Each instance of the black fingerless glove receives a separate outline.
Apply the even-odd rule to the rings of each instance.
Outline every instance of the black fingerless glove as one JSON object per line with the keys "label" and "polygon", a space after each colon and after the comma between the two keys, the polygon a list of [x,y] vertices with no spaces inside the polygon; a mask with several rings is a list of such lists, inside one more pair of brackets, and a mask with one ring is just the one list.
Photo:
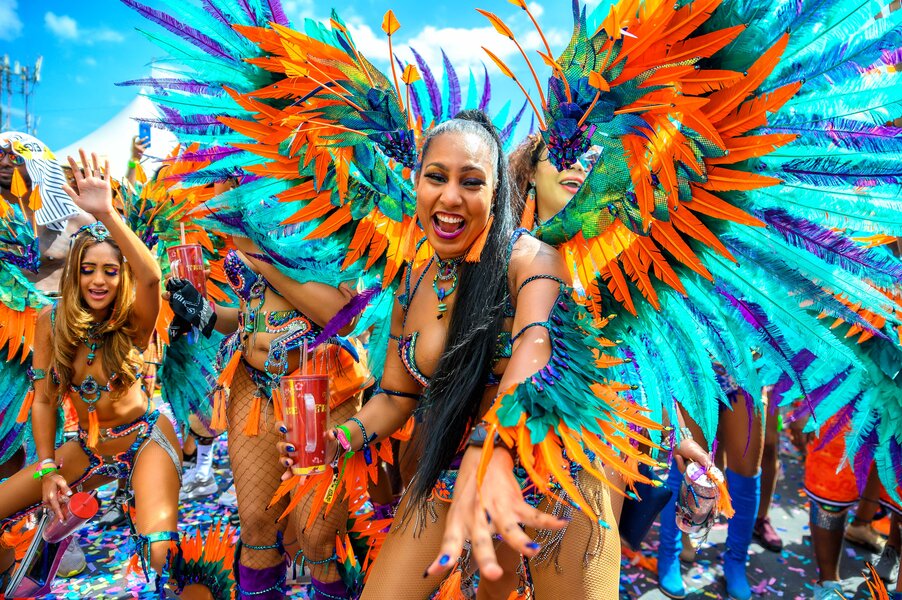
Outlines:
{"label": "black fingerless glove", "polygon": [[170,295],[169,304],[176,316],[179,317],[192,326],[197,327],[205,337],[210,337],[217,318],[211,303],[200,294],[188,280],[173,278],[166,282],[166,288]]}
{"label": "black fingerless glove", "polygon": [[179,338],[188,333],[193,329],[192,325],[180,316],[179,315],[175,315],[170,324],[168,330],[169,339],[170,343],[175,343]]}

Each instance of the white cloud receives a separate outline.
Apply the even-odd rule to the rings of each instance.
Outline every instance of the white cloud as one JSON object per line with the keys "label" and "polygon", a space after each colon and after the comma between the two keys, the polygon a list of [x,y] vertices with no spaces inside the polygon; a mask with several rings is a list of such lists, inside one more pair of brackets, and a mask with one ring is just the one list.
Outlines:
{"label": "white cloud", "polygon": [[0,40],[11,41],[20,36],[23,28],[23,24],[17,12],[17,8],[18,0],[6,0],[0,3]]}
{"label": "white cloud", "polygon": [[530,11],[537,20],[544,13],[544,9],[542,5],[537,2],[531,2],[527,4]]}
{"label": "white cloud", "polygon": [[[481,73],[484,64],[493,75],[500,72],[482,48],[485,47],[501,59],[520,77],[528,70],[519,51],[513,43],[490,26],[471,28],[437,27],[428,25],[410,37],[395,37],[394,50],[401,60],[413,63],[414,58],[407,48],[413,47],[433,70],[436,77],[441,77],[443,49],[450,61],[462,78],[469,69]],[[387,38],[381,30],[375,31],[368,25],[356,20],[348,20],[348,25],[359,50],[370,60],[385,66],[389,60]],[[533,65],[539,73],[545,69],[541,59],[534,51],[540,49],[544,52],[544,46],[539,35],[531,26],[516,27],[512,18],[508,22]],[[553,29],[544,32],[553,51],[559,51],[566,43],[567,39],[563,32]]]}
{"label": "white cloud", "polygon": [[79,43],[87,45],[92,45],[97,42],[105,42],[118,43],[124,41],[124,36],[117,31],[104,27],[85,29],[80,28],[77,21],[68,15],[57,15],[49,10],[45,15],[45,25],[47,29],[62,41]]}
{"label": "white cloud", "polygon": [[45,15],[45,26],[56,36],[64,40],[77,40],[79,35],[77,22],[71,17],[64,15],[59,16],[52,12],[48,11]]}

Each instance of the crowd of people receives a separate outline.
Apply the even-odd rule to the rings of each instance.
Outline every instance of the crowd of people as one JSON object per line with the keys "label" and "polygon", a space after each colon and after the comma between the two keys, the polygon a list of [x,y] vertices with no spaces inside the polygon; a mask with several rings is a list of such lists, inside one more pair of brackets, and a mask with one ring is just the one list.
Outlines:
{"label": "crowd of people", "polygon": [[[902,527],[902,303],[898,180],[849,163],[866,148],[891,163],[899,130],[863,98],[825,115],[813,102],[822,75],[858,91],[863,74],[889,85],[897,71],[885,46],[859,48],[854,57],[822,50],[840,42],[816,32],[772,40],[773,47],[725,51],[737,34],[713,5],[690,18],[689,4],[657,7],[656,18],[615,7],[593,35],[577,6],[572,44],[559,58],[544,57],[552,72],[534,116],[540,127],[517,140],[519,116],[488,116],[488,95],[464,104],[452,85],[446,98],[419,54],[397,82],[361,57],[341,19],[293,31],[275,2],[232,15],[215,0],[174,54],[196,74],[157,82],[167,124],[183,142],[153,175],[139,165],[150,140],[133,138],[130,169],[121,182],[99,156],[82,151],[61,165],[43,142],[22,133],[0,133],[1,317],[2,376],[18,383],[0,396],[0,592],[16,598],[17,571],[34,572],[28,529],[42,519],[67,521],[72,494],[115,484],[113,502],[97,519],[104,528],[128,524],[135,571],[153,597],[283,599],[293,567],[309,573],[311,599],[618,598],[622,545],[637,548],[657,521],[657,587],[670,599],[688,596],[681,568],[718,518],[729,521],[722,561],[725,598],[748,600],[754,595],[747,573],[751,540],[776,553],[783,544],[768,515],[779,469],[778,438],[784,424],[804,461],[817,600],[836,597],[844,538],[880,554],[870,576],[874,598],[902,598],[899,564]],[[237,499],[237,518],[212,530],[203,546],[188,545],[179,530],[179,508],[219,491],[212,468],[214,440],[224,435]],[[292,377],[312,372],[329,378],[325,428],[318,432],[313,394],[300,409],[288,399]],[[84,568],[84,555],[74,543],[44,552],[38,591]],[[203,256],[201,285],[173,256],[193,241]],[[834,61],[798,78],[784,71],[815,50]],[[750,31],[767,31],[783,13],[753,16],[733,7]],[[185,23],[138,5],[139,12],[179,36]],[[186,114],[181,94],[202,96],[212,115]],[[883,515],[891,518],[888,539],[871,527]],[[823,151],[841,162],[805,162],[805,155]],[[446,58],[445,80],[458,81]],[[857,17],[864,32],[878,22]],[[819,18],[808,7],[799,22]]]}

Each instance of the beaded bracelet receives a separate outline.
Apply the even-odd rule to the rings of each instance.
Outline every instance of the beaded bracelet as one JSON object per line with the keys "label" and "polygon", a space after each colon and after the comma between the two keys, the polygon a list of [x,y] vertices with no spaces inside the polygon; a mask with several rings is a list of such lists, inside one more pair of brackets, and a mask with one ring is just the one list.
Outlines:
{"label": "beaded bracelet", "polygon": [[363,442],[361,450],[364,454],[364,458],[367,465],[372,464],[372,453],[368,443],[377,436],[374,432],[373,437],[368,437],[367,433],[362,421],[355,417],[352,417],[348,420],[356,423],[361,430],[363,438]]}

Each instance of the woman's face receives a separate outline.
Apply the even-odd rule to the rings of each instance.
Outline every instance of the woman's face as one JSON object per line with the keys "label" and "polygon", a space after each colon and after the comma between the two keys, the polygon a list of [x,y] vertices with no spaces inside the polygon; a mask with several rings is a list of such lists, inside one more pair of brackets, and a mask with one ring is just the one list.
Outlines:
{"label": "woman's face", "polygon": [[455,132],[446,132],[437,136],[431,141],[416,180],[417,213],[429,242],[441,258],[450,258],[464,255],[486,227],[491,211],[494,194],[495,182],[491,149],[478,135]]}
{"label": "woman's face", "polygon": [[578,160],[565,171],[558,171],[548,158],[548,148],[543,148],[535,168],[534,179],[538,217],[543,222],[550,219],[564,208],[577,192],[585,180],[588,171],[597,159],[599,151],[598,147],[594,146]]}
{"label": "woman's face", "polygon": [[85,249],[80,266],[79,286],[82,298],[91,311],[100,312],[108,309],[115,300],[120,282],[121,263],[118,253],[114,247],[107,243],[97,243]]}

